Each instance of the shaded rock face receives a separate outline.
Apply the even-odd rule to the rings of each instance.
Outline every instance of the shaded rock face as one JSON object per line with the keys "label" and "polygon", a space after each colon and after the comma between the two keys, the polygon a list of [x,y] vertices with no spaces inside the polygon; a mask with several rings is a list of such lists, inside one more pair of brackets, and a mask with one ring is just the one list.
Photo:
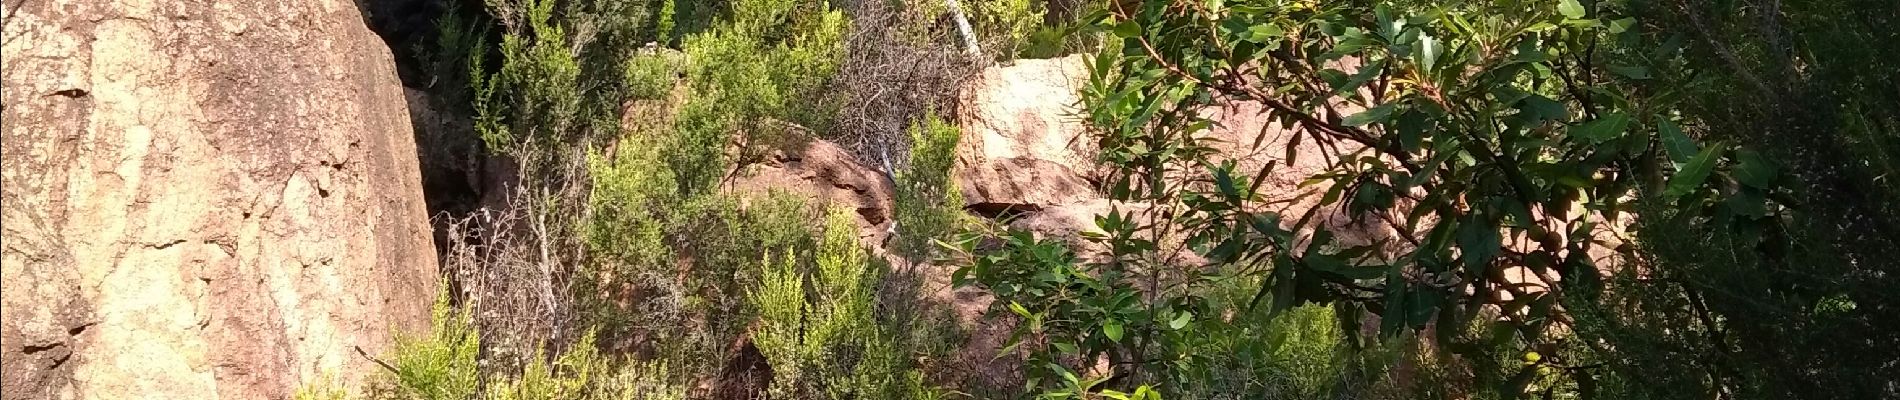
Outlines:
{"label": "shaded rock face", "polygon": [[0,112],[0,237],[0,310],[0,386],[3,399],[94,398],[287,399],[299,384],[328,376],[352,383],[376,369],[356,351],[378,354],[389,348],[393,331],[424,329],[435,288],[436,268],[417,171],[415,143],[389,53],[367,29],[354,2],[337,0],[282,2],[162,2],[127,0],[53,0],[5,4],[0,82],[4,82],[5,109]]}

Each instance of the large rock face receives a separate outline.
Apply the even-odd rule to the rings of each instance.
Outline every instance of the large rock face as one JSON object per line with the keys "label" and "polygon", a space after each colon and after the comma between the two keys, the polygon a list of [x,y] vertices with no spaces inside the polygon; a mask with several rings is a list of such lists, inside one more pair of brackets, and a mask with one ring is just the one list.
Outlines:
{"label": "large rock face", "polygon": [[[1099,151],[1076,107],[1088,78],[1087,64],[1081,55],[1055,59],[1016,61],[1014,65],[988,68],[960,92],[959,122],[965,132],[957,154],[956,179],[965,196],[966,207],[979,213],[1008,218],[1011,227],[1066,238],[1085,256],[1098,255],[1105,249],[1084,244],[1079,238],[1082,231],[1097,231],[1092,217],[1116,209],[1126,212],[1155,209],[1147,205],[1112,202],[1095,189],[1099,182],[1110,181],[1108,168],[1096,161]],[[1252,176],[1271,164],[1261,191],[1263,209],[1298,216],[1315,207],[1326,186],[1300,184],[1329,165],[1319,144],[1312,140],[1295,140],[1295,132],[1273,123],[1262,103],[1235,101],[1201,110],[1202,115],[1220,123],[1197,134],[1217,150],[1213,162],[1235,160],[1238,171]],[[1372,243],[1394,234],[1370,217],[1345,215],[1342,210],[1326,209],[1318,217],[1346,243]],[[1191,256],[1179,257],[1189,263],[1199,259]],[[1181,173],[1205,174],[1204,170]]]}
{"label": "large rock face", "polygon": [[4,13],[4,110],[0,112],[3,232],[0,341],[0,398],[283,399],[300,384],[327,376],[351,382],[376,369],[356,349],[377,355],[389,347],[391,331],[425,328],[437,270],[417,174],[414,140],[389,52],[365,26],[355,4],[344,0],[184,2],[137,0],[53,0],[6,3]]}
{"label": "large rock face", "polygon": [[971,208],[978,212],[993,215],[1007,212],[1028,211],[1100,197],[1089,179],[1099,173],[1094,142],[1071,106],[1080,103],[1079,85],[1086,82],[1088,71],[1080,55],[1057,59],[1018,60],[1011,66],[986,68],[959,92],[959,114],[956,119],[963,132],[957,151],[957,164],[954,176]]}

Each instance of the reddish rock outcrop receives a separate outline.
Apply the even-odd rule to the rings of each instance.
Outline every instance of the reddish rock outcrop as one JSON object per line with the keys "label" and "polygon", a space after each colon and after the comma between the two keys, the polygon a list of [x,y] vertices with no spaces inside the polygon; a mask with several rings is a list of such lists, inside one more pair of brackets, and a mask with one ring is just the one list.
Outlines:
{"label": "reddish rock outcrop", "polygon": [[[1094,184],[1107,180],[1108,169],[1096,161],[1098,150],[1076,108],[1088,75],[1086,62],[1079,55],[1059,59],[1019,60],[1013,65],[986,69],[962,91],[958,120],[964,129],[963,143],[959,146],[956,178],[972,212],[1015,218],[1012,227],[1058,236],[1074,242],[1080,232],[1095,230],[1093,215],[1109,211],[1111,204]],[[1297,140],[1293,131],[1273,123],[1264,106],[1256,102],[1237,101],[1201,109],[1202,115],[1219,123],[1197,134],[1217,150],[1213,162],[1236,161],[1236,173],[1252,176],[1264,171],[1266,182],[1260,186],[1263,208],[1297,217],[1315,206],[1327,185],[1301,185],[1311,176],[1327,168],[1325,153],[1355,150],[1349,146],[1326,148],[1312,140]],[[1379,222],[1322,209],[1321,221],[1335,230],[1346,243],[1370,243],[1393,234]],[[1124,211],[1149,208],[1140,204],[1118,205]],[[1187,174],[1202,174],[1206,171],[1180,171]]]}
{"label": "reddish rock outcrop", "polygon": [[812,200],[817,205],[850,209],[857,213],[866,238],[876,237],[876,241],[881,241],[883,232],[879,230],[891,219],[894,191],[891,181],[879,170],[863,163],[841,147],[829,141],[813,140],[797,151],[778,152],[765,162],[753,166],[730,184],[736,191],[752,196],[764,195],[772,191],[782,191]]}
{"label": "reddish rock outcrop", "polygon": [[1083,124],[1072,115],[1075,111],[1070,107],[1080,102],[1079,84],[1087,79],[1087,70],[1079,55],[1058,59],[1018,60],[1012,66],[987,68],[963,87],[959,94],[959,113],[955,119],[962,130],[954,176],[968,204],[977,212],[1030,211],[1100,197],[1094,190],[1091,178],[1101,174],[1095,160],[1097,151]]}
{"label": "reddish rock outcrop", "polygon": [[153,2],[121,0],[10,2],[4,12],[4,111],[0,111],[0,166],[4,166],[0,224],[5,241],[0,253],[0,310],[1,398],[285,399],[303,383],[331,376],[348,384],[377,369],[356,352],[380,353],[390,346],[392,332],[425,328],[437,270],[419,182],[416,150],[400,86],[388,50],[365,26],[355,3],[344,1]]}

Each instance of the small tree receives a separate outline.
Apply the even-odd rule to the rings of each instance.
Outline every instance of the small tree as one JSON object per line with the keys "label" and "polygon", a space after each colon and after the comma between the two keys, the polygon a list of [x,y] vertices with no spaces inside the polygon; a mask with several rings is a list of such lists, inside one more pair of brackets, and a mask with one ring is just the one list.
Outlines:
{"label": "small tree", "polygon": [[[1248,385],[1195,394],[1200,371],[1244,364],[1254,353],[1210,354],[1184,344],[1235,339],[1256,309],[1268,318],[1302,304],[1331,305],[1351,343],[1362,343],[1359,324],[1375,313],[1382,338],[1432,331],[1431,343],[1473,362],[1470,386],[1493,388],[1508,397],[1530,389],[1590,391],[1593,371],[1584,364],[1603,349],[1566,339],[1572,319],[1565,306],[1598,302],[1604,280],[1590,252],[1607,245],[1596,239],[1599,225],[1623,220],[1634,197],[1700,210],[1720,201],[1762,203],[1762,198],[1729,199],[1716,183],[1761,172],[1746,156],[1730,162],[1732,143],[1697,143],[1684,134],[1670,94],[1639,91],[1624,83],[1648,78],[1640,55],[1599,49],[1630,45],[1637,25],[1630,12],[1613,3],[1551,3],[1273,2],[1119,1],[1091,19],[1119,41],[1094,56],[1083,106],[1106,163],[1120,170],[1106,186],[1114,198],[1150,206],[1114,210],[1095,221],[1104,233],[1090,237],[1112,251],[1104,260],[1075,261],[1028,237],[1012,237],[1004,253],[978,254],[966,280],[1007,299],[1024,290],[1038,304],[997,302],[1028,321],[1018,328],[1024,336],[1048,338],[1022,345],[1043,360],[1107,358],[1106,387],[1125,388],[1151,381],[1169,395],[1222,397],[1253,393]],[[1203,110],[1234,101],[1259,103],[1270,121],[1293,135],[1282,158],[1247,171],[1220,157],[1203,132],[1216,124]],[[1261,189],[1277,166],[1315,156],[1326,168],[1301,185],[1318,205],[1297,216],[1272,212]],[[1336,212],[1392,232],[1392,238],[1368,242],[1343,242],[1324,213]],[[1033,382],[1051,391],[1078,380],[1059,364]],[[1211,294],[1236,283],[1254,286],[1245,301],[1224,303]],[[1527,267],[1538,283],[1515,281],[1504,275],[1511,267]],[[1521,365],[1490,362],[1541,349],[1545,353]],[[1206,257],[1208,265],[1180,265],[1183,250]]]}

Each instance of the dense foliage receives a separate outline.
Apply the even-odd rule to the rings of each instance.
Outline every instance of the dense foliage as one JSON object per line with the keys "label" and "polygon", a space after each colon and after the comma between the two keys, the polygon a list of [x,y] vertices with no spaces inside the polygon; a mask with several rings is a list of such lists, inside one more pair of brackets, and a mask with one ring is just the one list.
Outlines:
{"label": "dense foliage", "polygon": [[[852,27],[844,13],[825,2],[758,0],[703,2],[611,0],[512,0],[487,2],[481,10],[454,10],[436,24],[438,49],[424,53],[437,104],[470,120],[468,136],[515,179],[495,204],[450,223],[446,267],[455,290],[443,296],[432,332],[404,340],[390,356],[386,389],[369,394],[377,398],[658,398],[776,395],[788,398],[919,398],[942,394],[917,371],[917,359],[947,352],[958,330],[929,315],[912,274],[886,276],[891,267],[860,246],[854,213],[821,213],[794,194],[740,195],[728,186],[758,162],[804,149],[807,140],[830,136],[852,91],[835,81],[846,51],[864,52],[898,44],[845,37]],[[922,258],[960,223],[948,171],[959,131],[934,115],[935,100],[903,104],[892,113],[916,128],[882,132],[901,155],[916,153],[915,160],[898,160],[892,179],[905,183],[892,217],[904,225],[904,252]],[[730,360],[749,351],[763,354],[778,378],[768,387],[694,388],[709,378],[739,372]],[[334,398],[342,393],[317,384],[301,396]],[[948,45],[917,41],[910,53]],[[808,222],[825,215],[833,222],[819,227]]]}
{"label": "dense foliage", "polygon": [[[1482,398],[1679,399],[1900,398],[1900,335],[1894,323],[1900,210],[1894,206],[1900,121],[1899,3],[1876,0],[1554,0],[1550,1],[1070,0],[846,1],[766,0],[490,0],[437,21],[431,47],[417,58],[437,108],[465,120],[465,129],[426,141],[485,155],[507,172],[507,191],[450,226],[444,259],[450,276],[429,332],[405,335],[390,354],[371,356],[388,369],[369,396],[418,399],[691,398],[1463,399]],[[984,65],[1080,52],[1088,54],[1088,75],[1076,108],[1111,174],[1098,188],[1116,201],[1083,238],[1097,255],[1058,238],[1004,229],[965,213],[954,175],[962,129],[954,124],[956,88]],[[855,216],[782,193],[750,197],[730,190],[735,179],[814,140],[830,140],[885,173],[893,189],[887,253],[864,248]],[[923,300],[946,264],[959,297],[992,299],[988,322],[1010,334],[991,363],[1021,386],[977,388],[942,360],[973,350],[952,311]],[[1225,121],[1210,109],[1248,104],[1270,122],[1254,141],[1282,146],[1265,159],[1239,157],[1209,134]],[[352,394],[317,382],[296,397],[337,400]],[[714,387],[746,373],[766,377],[755,387]],[[738,363],[757,353],[762,371]]]}
{"label": "dense foliage", "polygon": [[[1870,372],[1894,368],[1893,362],[1851,362],[1853,351],[1809,352],[1825,341],[1854,348],[1893,341],[1873,316],[1890,311],[1876,287],[1891,287],[1889,262],[1855,255],[1892,248],[1887,184],[1875,177],[1891,172],[1892,114],[1830,99],[1891,103],[1854,68],[1826,69],[1827,63],[1851,58],[1889,72],[1891,68],[1866,56],[1887,53],[1881,44],[1849,51],[1812,38],[1867,36],[1858,29],[1802,24],[1859,17],[1827,13],[1851,9],[1807,4],[1732,13],[1704,5],[1564,0],[1555,2],[1409,2],[1183,1],[1119,2],[1091,18],[1120,41],[1097,54],[1084,103],[1105,161],[1122,171],[1107,191],[1133,204],[1097,218],[1108,259],[1079,261],[1060,246],[1015,233],[996,252],[965,246],[974,260],[964,281],[997,294],[1001,308],[1024,318],[1016,341],[1033,355],[1031,385],[1050,398],[1151,386],[1174,398],[1257,398],[1277,395],[1263,382],[1217,378],[1205,372],[1242,370],[1260,355],[1200,343],[1248,338],[1244,330],[1302,303],[1334,308],[1355,353],[1409,337],[1424,337],[1426,350],[1454,363],[1450,391],[1416,390],[1417,397],[1581,396],[1587,398],[1831,398],[1892,396],[1895,383]],[[1280,159],[1243,171],[1207,143],[1207,106],[1255,102],[1293,135]],[[1261,187],[1275,168],[1319,156],[1327,166],[1303,185],[1318,205],[1300,215],[1280,215]],[[1222,298],[1237,284],[1254,288],[1237,302]],[[1179,261],[1182,251],[1204,256],[1205,265]],[[1093,380],[1070,372],[1094,364]],[[1797,8],[1817,15],[1781,20]],[[1364,239],[1367,224],[1388,235]],[[1338,225],[1334,211],[1359,222]],[[1764,102],[1735,102],[1738,93]]]}

